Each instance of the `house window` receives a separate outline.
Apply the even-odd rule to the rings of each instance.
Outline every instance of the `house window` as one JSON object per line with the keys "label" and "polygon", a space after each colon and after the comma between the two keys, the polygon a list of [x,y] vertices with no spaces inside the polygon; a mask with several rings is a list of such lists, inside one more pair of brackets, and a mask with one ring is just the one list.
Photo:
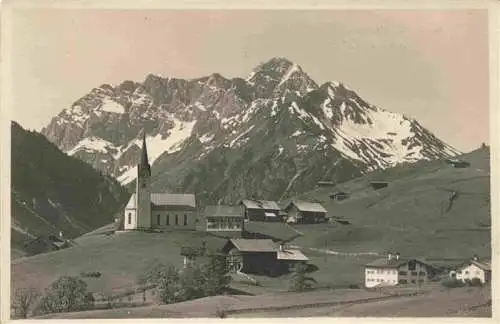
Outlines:
{"label": "house window", "polygon": [[179,218],[177,213],[175,216],[175,225],[179,225]]}
{"label": "house window", "polygon": [[184,214],[184,219],[183,220],[184,226],[187,226],[188,224],[187,218],[187,214]]}
{"label": "house window", "polygon": [[217,224],[216,219],[212,218],[208,218],[207,221],[207,229],[215,229],[217,228]]}
{"label": "house window", "polygon": [[413,276],[417,276],[418,274],[418,272],[416,271],[412,271],[411,274]]}
{"label": "house window", "polygon": [[160,225],[161,223],[161,218],[160,220],[161,216],[159,213],[157,216],[157,224]]}
{"label": "house window", "polygon": [[416,270],[416,262],[415,260],[411,260],[410,262],[409,260],[408,266],[408,270],[412,271],[415,270]]}
{"label": "house window", "polygon": [[425,272],[421,271],[419,273],[420,276],[424,276],[427,274]]}
{"label": "house window", "polygon": [[418,282],[420,283],[424,283],[424,280],[423,279],[419,279]]}
{"label": "house window", "polygon": [[470,273],[467,271],[465,271],[465,275],[468,275]]}
{"label": "house window", "polygon": [[399,275],[407,275],[407,272],[405,271],[399,271]]}
{"label": "house window", "polygon": [[131,213],[128,213],[128,224],[131,224]]}
{"label": "house window", "polygon": [[169,216],[169,214],[167,214],[166,217],[166,224],[167,226],[170,225]]}
{"label": "house window", "polygon": [[417,282],[415,280],[411,280],[411,283],[414,284]]}
{"label": "house window", "polygon": [[405,279],[400,279],[399,282],[399,284],[407,284],[407,280]]}

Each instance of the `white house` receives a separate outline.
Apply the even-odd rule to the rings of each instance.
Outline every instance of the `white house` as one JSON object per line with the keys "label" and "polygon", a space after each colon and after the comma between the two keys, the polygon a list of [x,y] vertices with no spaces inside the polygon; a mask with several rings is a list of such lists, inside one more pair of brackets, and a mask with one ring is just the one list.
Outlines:
{"label": "white house", "polygon": [[491,280],[491,260],[480,260],[476,256],[474,258],[460,267],[456,270],[450,272],[450,277],[455,278],[462,281],[471,280],[477,277],[483,284]]}
{"label": "white house", "polygon": [[140,161],[137,167],[136,191],[131,197],[124,211],[123,226],[124,230],[171,229],[187,229],[194,230],[196,227],[197,216],[196,207],[196,203],[194,194],[180,194],[158,193],[151,192],[151,168],[148,161],[146,142],[144,135]]}
{"label": "white house", "polygon": [[419,285],[427,282],[433,270],[431,266],[420,260],[416,259],[402,259],[397,252],[395,255],[390,254],[385,258],[379,259],[365,265],[365,287],[370,288],[380,286],[394,286],[400,284],[414,284]]}

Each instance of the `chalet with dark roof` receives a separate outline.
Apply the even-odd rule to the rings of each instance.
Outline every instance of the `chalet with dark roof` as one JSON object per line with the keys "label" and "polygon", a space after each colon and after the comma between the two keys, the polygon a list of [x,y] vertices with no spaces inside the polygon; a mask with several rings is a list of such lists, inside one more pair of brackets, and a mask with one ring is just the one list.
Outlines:
{"label": "chalet with dark roof", "polygon": [[278,205],[275,201],[259,200],[246,199],[240,201],[239,204],[244,207],[244,211],[245,219],[251,221],[272,221],[280,222],[280,209]]}
{"label": "chalet with dark roof", "polygon": [[321,223],[327,221],[327,211],[320,203],[314,202],[309,202],[296,200],[289,203],[289,205],[284,209],[287,213],[287,223],[294,223],[298,224],[305,223]]}

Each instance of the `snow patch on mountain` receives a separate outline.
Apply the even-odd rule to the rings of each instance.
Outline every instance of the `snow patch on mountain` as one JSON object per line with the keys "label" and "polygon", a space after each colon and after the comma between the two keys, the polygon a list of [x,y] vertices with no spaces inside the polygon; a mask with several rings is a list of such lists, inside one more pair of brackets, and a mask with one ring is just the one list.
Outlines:
{"label": "snow patch on mountain", "polygon": [[117,149],[114,144],[101,138],[95,137],[96,136],[91,136],[80,141],[75,147],[65,153],[71,156],[75,154],[80,151],[96,152],[107,153],[113,151]]}
{"label": "snow patch on mountain", "polygon": [[104,99],[100,108],[101,112],[102,111],[113,113],[121,114],[125,113],[125,109],[122,105],[115,101],[107,98],[105,99]]}

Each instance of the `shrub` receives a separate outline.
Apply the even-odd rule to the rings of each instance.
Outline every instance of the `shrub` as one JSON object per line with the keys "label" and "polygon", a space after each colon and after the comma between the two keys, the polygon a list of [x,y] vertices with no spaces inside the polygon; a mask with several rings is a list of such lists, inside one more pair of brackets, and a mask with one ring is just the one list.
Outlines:
{"label": "shrub", "polygon": [[469,285],[472,286],[481,286],[483,285],[482,281],[478,278],[473,278],[472,280],[471,278]]}
{"label": "shrub", "polygon": [[442,284],[444,287],[451,288],[463,287],[466,284],[460,280],[458,280],[454,278],[449,278],[451,279],[446,279],[442,281]]}
{"label": "shrub", "polygon": [[81,272],[80,275],[82,277],[93,278],[97,278],[101,277],[102,274],[99,272]]}
{"label": "shrub", "polygon": [[39,311],[42,313],[56,313],[77,311],[90,308],[91,302],[88,298],[87,285],[85,282],[77,277],[63,276],[58,279],[54,282],[51,285],[46,291],[45,295],[41,300],[39,304]]}
{"label": "shrub", "polygon": [[20,288],[15,290],[15,294],[12,301],[13,317],[18,318],[26,319],[28,317],[28,313],[30,308],[35,302],[39,295],[38,290],[31,288]]}
{"label": "shrub", "polygon": [[313,278],[309,277],[306,275],[307,271],[307,266],[303,264],[299,264],[294,268],[294,272],[292,275],[290,283],[289,291],[297,292],[301,292],[307,290],[312,289],[313,285],[314,285],[315,281]]}

